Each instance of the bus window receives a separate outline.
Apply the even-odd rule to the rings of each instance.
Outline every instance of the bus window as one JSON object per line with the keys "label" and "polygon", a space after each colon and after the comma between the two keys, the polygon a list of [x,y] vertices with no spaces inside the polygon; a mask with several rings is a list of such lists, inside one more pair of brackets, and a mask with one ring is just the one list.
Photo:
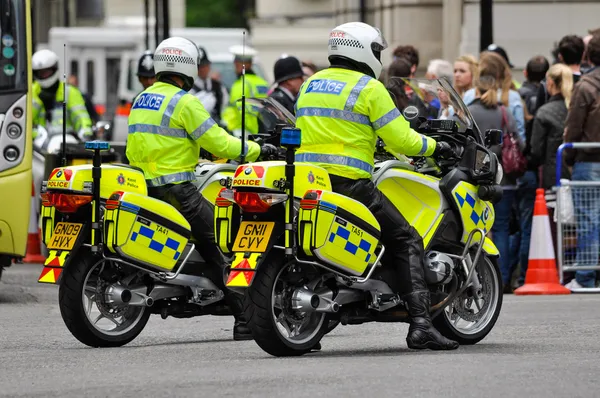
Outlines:
{"label": "bus window", "polygon": [[95,74],[94,61],[88,59],[87,64],[87,95],[91,98],[93,98],[95,90],[94,81],[95,83]]}
{"label": "bus window", "polygon": [[16,22],[26,19],[24,16],[25,11],[22,0],[15,0],[7,1],[0,1],[0,36],[2,44],[2,56],[0,59],[0,90],[5,91],[27,91],[27,80],[26,43],[27,43],[25,26]]}
{"label": "bus window", "polygon": [[70,74],[75,76],[79,76],[79,64],[78,60],[72,60],[71,63],[70,70]]}

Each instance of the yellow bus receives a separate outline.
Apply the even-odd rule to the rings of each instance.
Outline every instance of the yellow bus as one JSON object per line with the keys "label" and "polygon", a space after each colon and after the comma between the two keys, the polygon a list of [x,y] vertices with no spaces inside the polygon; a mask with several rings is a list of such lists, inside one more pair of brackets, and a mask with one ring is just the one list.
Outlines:
{"label": "yellow bus", "polygon": [[32,76],[31,67],[32,45],[31,6],[30,0],[0,0],[0,179],[0,271],[11,264],[13,258],[25,256],[32,197],[32,108],[31,95]]}

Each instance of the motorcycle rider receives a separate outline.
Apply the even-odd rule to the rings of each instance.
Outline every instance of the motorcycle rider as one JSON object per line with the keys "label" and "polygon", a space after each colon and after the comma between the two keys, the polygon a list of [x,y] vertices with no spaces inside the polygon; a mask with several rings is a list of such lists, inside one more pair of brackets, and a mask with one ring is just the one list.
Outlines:
{"label": "motorcycle rider", "polygon": [[[241,141],[218,126],[196,97],[188,93],[196,79],[199,54],[196,45],[188,39],[172,36],[159,44],[154,55],[154,66],[158,81],[140,94],[130,113],[126,155],[132,165],[142,169],[146,177],[150,196],[173,204],[190,223],[192,234],[199,243],[195,246],[215,274],[213,280],[225,294],[225,299],[232,310],[236,319],[233,332],[235,340],[252,339],[250,332],[242,317],[242,298],[224,287],[224,259],[215,242],[212,206],[200,193],[192,182],[195,178],[194,171],[197,164],[201,147],[218,156],[229,159],[238,158],[241,150]],[[254,142],[247,142],[247,160],[254,161],[261,155],[272,155],[276,147],[266,145],[262,148]]]}
{"label": "motorcycle rider", "polygon": [[190,93],[196,96],[202,103],[205,108],[210,114],[213,120],[220,124],[221,120],[221,115],[225,108],[225,106],[229,101],[229,95],[225,86],[219,81],[210,77],[211,67],[211,63],[204,48],[198,46],[200,54],[200,61],[198,67],[198,76]]}
{"label": "motorcycle rider", "polygon": [[380,30],[364,23],[350,22],[331,30],[328,49],[330,67],[315,74],[304,83],[297,101],[297,127],[302,130],[302,144],[296,155],[296,161],[313,163],[324,168],[330,173],[333,190],[361,202],[370,209],[380,224],[382,232],[382,241],[390,253],[389,260],[396,267],[398,280],[392,282],[391,287],[400,294],[407,307],[411,320],[409,331],[406,340],[409,348],[450,350],[458,348],[458,343],[442,336],[432,325],[430,314],[430,293],[424,280],[423,261],[424,250],[422,238],[395,207],[371,181],[376,141],[379,136],[392,151],[411,156],[446,156],[454,153],[450,145],[419,134],[413,130],[398,110],[385,87],[378,79],[382,70],[381,53],[388,46]]}
{"label": "motorcycle rider", "polygon": [[[49,130],[56,132],[63,130],[63,111],[62,106],[64,95],[64,89],[59,80],[59,58],[54,52],[46,49],[35,52],[32,57],[32,68],[35,81],[32,87],[32,102],[33,108],[32,117],[34,129],[33,138],[37,136],[36,126],[45,126],[49,124]],[[79,89],[71,85],[67,85],[67,101],[66,105],[68,118],[66,123],[68,132],[73,132],[82,140],[91,139],[93,135],[91,118],[87,111],[85,102]]]}
{"label": "motorcycle rider", "polygon": [[274,99],[287,109],[292,115],[295,113],[294,107],[300,88],[304,82],[305,76],[301,62],[296,58],[291,56],[278,59],[274,66],[274,74],[276,87],[269,97]]}
{"label": "motorcycle rider", "polygon": [[[242,129],[241,116],[241,104],[236,102],[242,98],[243,89],[242,78],[242,69],[245,65],[245,94],[246,98],[266,98],[268,89],[268,83],[263,79],[255,74],[252,68],[252,62],[253,58],[256,54],[255,50],[249,47],[239,46],[234,46],[229,49],[235,55],[234,62],[235,70],[238,78],[232,86],[228,105],[223,114],[222,119],[228,130],[240,138]],[[258,133],[259,127],[256,113],[247,108],[245,118],[245,131],[252,134]]]}

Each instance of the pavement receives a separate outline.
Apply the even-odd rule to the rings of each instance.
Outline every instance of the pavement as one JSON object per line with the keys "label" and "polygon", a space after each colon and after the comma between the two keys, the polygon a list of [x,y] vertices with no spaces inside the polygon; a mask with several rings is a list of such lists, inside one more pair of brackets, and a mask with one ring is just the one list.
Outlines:
{"label": "pavement", "polygon": [[64,325],[57,304],[58,286],[36,284],[41,265],[16,265],[6,270],[0,285],[0,397],[105,397],[112,396],[177,397],[330,397],[334,396],[353,397],[590,397],[599,396],[597,381],[600,373],[600,295],[585,295],[522,297],[506,295],[499,321],[488,337],[475,346],[464,346],[453,352],[409,351],[404,340],[407,329],[406,324],[373,324],[339,327],[322,340],[323,350],[297,358],[274,358],[261,351],[254,342],[233,342],[232,337],[232,319],[225,317],[203,317],[184,320],[152,318],[140,336],[127,346],[115,349],[94,349],[86,347],[73,338]]}

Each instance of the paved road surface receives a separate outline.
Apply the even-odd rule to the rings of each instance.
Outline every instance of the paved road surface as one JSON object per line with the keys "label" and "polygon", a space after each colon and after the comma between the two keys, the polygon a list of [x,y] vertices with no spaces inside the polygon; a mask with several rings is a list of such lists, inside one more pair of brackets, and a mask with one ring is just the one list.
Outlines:
{"label": "paved road surface", "polygon": [[278,359],[265,354],[252,342],[234,342],[231,338],[232,321],[228,318],[210,317],[182,320],[153,318],[139,338],[128,346],[118,349],[91,349],[82,345],[71,336],[63,324],[56,302],[58,287],[35,284],[41,266],[21,265],[8,270],[0,287],[0,396],[87,397],[127,396],[160,397],[230,396],[235,397],[370,397],[600,397],[600,295],[575,295],[560,297],[523,297],[505,296],[504,308],[496,328],[482,343],[447,353],[410,351],[404,342],[407,326],[402,324],[371,324],[338,328],[323,340],[323,350],[300,358]]}

